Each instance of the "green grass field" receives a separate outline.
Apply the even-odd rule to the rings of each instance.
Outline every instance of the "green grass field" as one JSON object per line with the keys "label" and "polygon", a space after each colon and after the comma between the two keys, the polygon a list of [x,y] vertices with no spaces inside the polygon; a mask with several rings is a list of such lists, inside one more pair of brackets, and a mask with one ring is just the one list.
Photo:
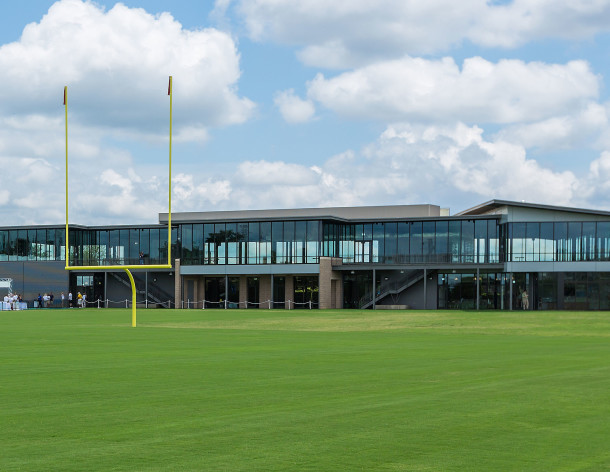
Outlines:
{"label": "green grass field", "polygon": [[0,471],[116,471],[120,470],[307,471],[591,471],[610,470],[610,313],[604,312],[447,312],[207,310],[138,310],[138,328],[131,328],[131,312],[125,309],[0,312]]}

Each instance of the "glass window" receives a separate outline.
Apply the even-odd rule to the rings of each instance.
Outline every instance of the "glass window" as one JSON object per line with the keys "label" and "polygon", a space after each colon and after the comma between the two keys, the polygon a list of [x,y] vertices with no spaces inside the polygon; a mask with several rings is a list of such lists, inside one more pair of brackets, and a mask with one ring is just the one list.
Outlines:
{"label": "glass window", "polygon": [[423,261],[429,262],[435,260],[436,250],[436,241],[435,232],[436,226],[435,222],[431,222],[423,222],[422,237],[422,247]]}
{"label": "glass window", "polygon": [[365,240],[371,240],[373,237],[372,228],[372,224],[368,223],[362,225],[363,229],[362,231],[363,233],[362,239]]}
{"label": "glass window", "polygon": [[342,240],[340,248],[341,257],[345,263],[350,263],[354,262],[355,258],[355,250],[354,246],[355,232],[355,226],[350,224],[345,224],[342,229]]}
{"label": "glass window", "polygon": [[568,247],[567,245],[568,259],[570,261],[582,261],[582,223],[578,222],[569,222],[568,225]]}
{"label": "glass window", "polygon": [[17,252],[18,260],[27,260],[28,255],[29,251],[28,236],[28,231],[24,229],[18,230],[17,248]]}
{"label": "glass window", "polygon": [[248,223],[238,223],[237,228],[238,228],[237,241],[239,242],[238,251],[238,264],[246,264],[247,259],[247,251],[248,229]]}
{"label": "glass window", "polygon": [[139,240],[139,231],[136,229],[130,229],[128,233],[129,233],[129,259],[128,264],[139,264],[140,245]]}
{"label": "glass window", "polygon": [[449,262],[448,247],[448,221],[436,221],[436,242],[435,246],[436,254],[435,260],[438,262]]}
{"label": "glass window", "polygon": [[475,255],[474,247],[475,249],[474,240],[474,220],[463,220],[462,223],[461,253],[461,262],[468,263],[473,263]]}
{"label": "glass window", "polygon": [[123,253],[122,248],[120,245],[119,230],[110,230],[109,234],[110,264],[114,265],[123,264]]}
{"label": "glass window", "polygon": [[488,258],[486,260],[487,244],[487,220],[475,220],[474,254],[475,261],[479,263],[485,263]]}
{"label": "glass window", "polygon": [[592,261],[596,259],[596,251],[595,247],[596,235],[596,222],[583,222],[582,227],[582,260],[588,261]]}
{"label": "glass window", "polygon": [[181,261],[183,260],[187,264],[191,264],[192,254],[193,237],[192,224],[184,224],[180,226],[182,234],[182,245]]}
{"label": "glass window", "polygon": [[294,251],[293,243],[295,235],[294,234],[295,229],[295,225],[293,221],[284,222],[284,240],[286,243],[286,263],[293,263],[293,249]]}
{"label": "glass window", "polygon": [[214,240],[216,251],[217,261],[214,263],[222,265],[226,264],[226,228],[224,223],[220,224],[214,224]]}
{"label": "glass window", "polygon": [[413,222],[409,224],[410,240],[409,252],[410,254],[410,262],[422,262],[422,222]]}
{"label": "glass window", "polygon": [[201,264],[204,250],[204,239],[203,224],[193,224],[192,245],[192,260],[193,264]]}
{"label": "glass window", "polygon": [[319,238],[319,221],[307,221],[307,263],[316,263],[320,260],[318,258]]}
{"label": "glass window", "polygon": [[[28,260],[45,260],[44,245],[46,238],[46,230],[40,230],[32,229],[28,231],[28,245],[27,256]],[[38,243],[37,232],[41,233],[40,243]]]}
{"label": "glass window", "polygon": [[597,222],[597,251],[599,260],[606,261],[610,260],[610,222]]}
{"label": "glass window", "polygon": [[8,261],[8,231],[4,230],[5,231],[0,231],[0,261]]}
{"label": "glass window", "polygon": [[260,224],[257,222],[251,222],[248,226],[248,247],[247,264],[258,264],[258,250],[260,234]]}
{"label": "glass window", "polygon": [[528,222],[526,225],[525,254],[525,261],[538,261],[540,252],[540,223]]}
{"label": "glass window", "polygon": [[227,256],[227,264],[235,265],[239,263],[239,241],[237,223],[226,223],[226,234]]}
{"label": "glass window", "polygon": [[383,262],[388,263],[393,263],[398,262],[395,260],[397,253],[397,223],[393,222],[388,222],[384,224],[385,228],[384,255]]}
{"label": "glass window", "polygon": [[295,224],[295,234],[293,244],[293,263],[305,263],[305,256],[306,228],[306,221],[296,221]]}
{"label": "glass window", "polygon": [[216,258],[216,254],[215,252],[216,248],[215,243],[214,228],[214,224],[204,224],[204,259],[203,263],[207,265],[208,264],[215,264]]}
{"label": "glass window", "polygon": [[379,262],[385,262],[384,251],[384,245],[385,241],[384,234],[384,223],[376,223],[372,225],[373,229],[373,239],[372,258],[372,262],[376,263]]}
{"label": "glass window", "polygon": [[555,260],[560,262],[568,260],[568,254],[567,231],[567,223],[556,222],[554,225],[554,229],[555,245],[556,255]]}
{"label": "glass window", "polygon": [[539,261],[553,261],[555,256],[555,243],[553,233],[553,223],[549,222],[544,223],[540,223],[540,247],[539,251],[540,257]]}
{"label": "glass window", "polygon": [[161,263],[160,250],[160,234],[161,228],[151,228],[149,232],[150,241],[149,254],[149,262],[152,264],[157,264]]}
{"label": "glass window", "polygon": [[460,262],[461,229],[461,221],[449,221],[449,249],[451,256],[451,261],[456,263]]}
{"label": "glass window", "polygon": [[271,250],[271,262],[275,264],[276,263],[284,263],[284,253],[285,253],[283,245],[283,222],[273,222],[271,230],[272,237]]}
{"label": "glass window", "polygon": [[500,259],[498,224],[497,220],[488,220],[487,224],[488,228],[488,262],[493,263],[499,263]]}
{"label": "glass window", "polygon": [[66,257],[65,242],[65,230],[56,229],[55,236],[55,254],[56,260],[61,260],[65,261]]}
{"label": "glass window", "polygon": [[526,253],[526,223],[514,223],[511,225],[512,235],[511,233],[512,247],[512,261],[517,262],[521,261],[525,261]]}

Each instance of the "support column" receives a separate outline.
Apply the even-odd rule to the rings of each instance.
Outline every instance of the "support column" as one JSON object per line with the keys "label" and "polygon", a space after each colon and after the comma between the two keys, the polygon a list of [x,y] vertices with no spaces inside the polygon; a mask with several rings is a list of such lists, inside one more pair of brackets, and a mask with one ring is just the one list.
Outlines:
{"label": "support column", "polygon": [[427,270],[428,269],[424,268],[424,289],[423,304],[423,308],[424,310],[427,309]]}
{"label": "support column", "polygon": [[271,299],[271,285],[270,276],[262,275],[257,278],[259,278],[259,300],[258,300],[260,308],[267,308],[270,306],[266,302]]}
{"label": "support column", "polygon": [[373,278],[372,283],[373,293],[373,297],[372,299],[373,303],[372,307],[374,311],[376,308],[376,299],[377,295],[376,290],[376,271],[377,270],[373,269]]}
{"label": "support column", "polygon": [[509,272],[509,286],[510,284],[509,291],[509,310],[512,311],[513,309],[513,279],[512,272]]}
{"label": "support column", "polygon": [[247,276],[241,275],[239,279],[239,300],[240,304],[239,307],[242,308],[247,308],[246,302],[247,300]]}
{"label": "support column", "polygon": [[180,259],[175,259],[174,275],[175,287],[175,294],[174,292],[175,298],[174,302],[175,304],[175,309],[181,308],[182,294],[182,281],[180,273]]}
{"label": "support column", "polygon": [[271,282],[270,280],[271,287],[270,291],[271,297],[270,295],[271,304],[271,308],[275,308],[274,301],[274,276],[275,275],[271,274]]}
{"label": "support column", "polygon": [[477,282],[476,291],[476,310],[480,310],[480,270],[481,269],[477,268],[476,277],[476,284]]}
{"label": "support column", "polygon": [[228,274],[225,274],[225,289],[224,306],[225,310],[228,306],[229,286],[229,283]]}

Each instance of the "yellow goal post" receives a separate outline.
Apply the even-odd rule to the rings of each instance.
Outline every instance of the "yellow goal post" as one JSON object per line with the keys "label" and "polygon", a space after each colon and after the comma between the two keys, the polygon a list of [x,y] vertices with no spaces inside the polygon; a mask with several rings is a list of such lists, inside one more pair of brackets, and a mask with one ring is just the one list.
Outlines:
{"label": "yellow goal post", "polygon": [[127,274],[130,280],[132,292],[132,327],[136,327],[136,288],[134,279],[130,270],[163,269],[172,269],[171,256],[171,201],[172,189],[171,185],[172,165],[172,101],[173,91],[172,76],[169,76],[168,92],[170,103],[169,136],[169,168],[168,172],[169,176],[168,213],[168,239],[167,264],[111,265],[83,266],[74,266],[70,265],[69,245],[69,235],[68,204],[69,200],[68,159],[68,87],[64,85],[64,98],[63,102],[65,111],[65,213],[66,217],[65,226],[65,242],[66,248],[65,255],[66,261],[65,270],[85,270],[89,271],[96,270],[124,270]]}

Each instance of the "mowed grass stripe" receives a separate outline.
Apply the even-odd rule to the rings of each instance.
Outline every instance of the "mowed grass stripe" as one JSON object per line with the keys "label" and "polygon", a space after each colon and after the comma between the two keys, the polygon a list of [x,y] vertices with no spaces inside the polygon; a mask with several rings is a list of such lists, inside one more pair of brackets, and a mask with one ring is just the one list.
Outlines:
{"label": "mowed grass stripe", "polygon": [[2,470],[603,470],[610,466],[606,437],[610,437],[608,313],[539,313],[413,312],[311,311],[138,310],[139,328],[131,329],[129,310],[74,310],[2,313],[0,340]]}

